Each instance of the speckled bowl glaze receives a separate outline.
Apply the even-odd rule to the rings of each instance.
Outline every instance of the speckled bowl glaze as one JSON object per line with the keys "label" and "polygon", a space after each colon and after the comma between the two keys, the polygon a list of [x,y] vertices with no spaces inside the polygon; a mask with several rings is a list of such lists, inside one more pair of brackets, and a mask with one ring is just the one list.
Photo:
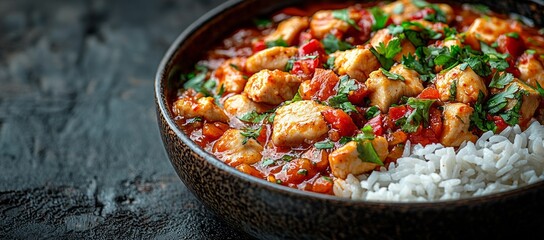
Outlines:
{"label": "speckled bowl glaze", "polygon": [[[290,5],[316,1],[306,0],[293,1],[287,0],[266,1],[252,0],[233,0],[225,3],[203,16],[183,32],[172,45],[161,62],[155,80],[156,106],[159,126],[164,145],[172,164],[183,182],[198,198],[205,205],[232,226],[259,238],[268,239],[343,239],[347,238],[366,239],[384,238],[389,239],[454,239],[482,237],[489,239],[529,236],[541,231],[540,227],[544,224],[544,181],[511,191],[487,196],[460,200],[425,203],[400,203],[356,201],[291,189],[244,174],[226,165],[191,141],[176,125],[171,112],[169,98],[181,84],[178,79],[179,73],[190,69],[203,53],[244,22]],[[477,1],[499,12],[514,12],[532,19],[536,25],[544,26],[544,3],[538,0],[530,1]]]}

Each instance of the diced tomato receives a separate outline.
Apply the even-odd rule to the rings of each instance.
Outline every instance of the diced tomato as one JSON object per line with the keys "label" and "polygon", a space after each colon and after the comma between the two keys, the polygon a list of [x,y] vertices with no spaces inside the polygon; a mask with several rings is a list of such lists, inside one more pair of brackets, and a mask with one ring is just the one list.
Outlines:
{"label": "diced tomato", "polygon": [[496,132],[498,133],[502,132],[505,128],[509,126],[504,120],[501,116],[494,116],[489,120],[493,120],[497,128]]}
{"label": "diced tomato", "polygon": [[315,52],[321,53],[324,52],[323,47],[319,41],[315,39],[311,39],[310,41],[303,45],[299,48],[299,55],[302,56],[310,55],[314,55]]}
{"label": "diced tomato", "polygon": [[439,99],[440,96],[438,90],[434,88],[430,87],[426,88],[417,96],[417,98],[422,99]]}
{"label": "diced tomato", "polygon": [[281,12],[284,14],[291,16],[308,16],[308,13],[305,11],[299,8],[293,7],[286,7],[288,8],[284,8]]}
{"label": "diced tomato", "polygon": [[326,178],[323,176],[316,178],[312,185],[311,190],[311,191],[321,193],[326,193],[330,194],[332,193],[333,185],[331,178]]}
{"label": "diced tomato", "polygon": [[390,107],[389,109],[389,113],[388,111],[389,117],[392,121],[396,121],[401,118],[405,116],[407,111],[407,107],[404,105],[400,105],[402,106]]}
{"label": "diced tomato", "polygon": [[339,81],[338,77],[332,70],[328,70],[317,68],[315,71],[315,73],[310,82],[308,91],[310,91],[309,95],[311,95],[321,101],[325,101],[332,96],[336,94],[335,87]]}
{"label": "diced tomato", "polygon": [[271,133],[270,125],[266,124],[268,125],[264,125],[258,137],[257,136],[257,141],[262,144],[265,144],[268,138],[269,134],[270,131]]}
{"label": "diced tomato", "polygon": [[367,97],[370,93],[367,88],[365,84],[361,82],[357,81],[355,81],[356,84],[358,88],[356,89],[358,90],[350,91],[350,93],[348,95],[348,100],[352,103],[358,105],[358,104],[362,104],[364,102],[366,95]]}
{"label": "diced tomato", "polygon": [[427,128],[425,129],[421,129],[421,130],[414,133],[410,134],[409,139],[412,144],[421,144],[424,146],[428,145],[428,144],[440,142],[439,141],[437,136],[432,129]]}
{"label": "diced tomato", "polygon": [[361,13],[361,18],[357,23],[361,30],[360,33],[359,38],[362,42],[366,42],[370,37],[372,30],[372,26],[374,22],[374,20],[373,15],[367,10],[362,8]]}
{"label": "diced tomato", "polygon": [[265,44],[264,40],[261,40],[253,42],[252,46],[253,52],[254,53],[256,53],[265,49],[266,49],[266,42]]}
{"label": "diced tomato", "polygon": [[293,67],[290,72],[297,75],[303,79],[308,79],[312,77],[317,67],[320,66],[320,62],[319,55],[317,55],[317,57],[313,59],[311,58],[306,58],[299,60],[298,60],[293,63]]}
{"label": "diced tomato", "polygon": [[443,128],[442,118],[442,114],[440,110],[439,110],[435,107],[431,107],[430,110],[430,128],[432,129],[436,136],[441,136]]}
{"label": "diced tomato", "polygon": [[229,129],[229,127],[227,124],[219,122],[216,122],[212,123],[205,123],[202,129],[202,134],[206,137],[208,141],[213,141],[217,139],[223,135],[225,131]]}
{"label": "diced tomato", "polygon": [[374,134],[378,136],[382,136],[384,133],[383,122],[383,118],[381,114],[373,118],[368,121],[365,125],[370,125],[373,129]]}
{"label": "diced tomato", "polygon": [[525,46],[523,41],[520,36],[517,38],[511,37],[504,34],[498,37],[497,41],[498,45],[497,50],[502,53],[506,53],[510,54],[513,59],[514,59],[521,55],[524,51],[526,47]]}
{"label": "diced tomato", "polygon": [[275,175],[276,179],[278,179],[287,184],[298,184],[304,181],[313,177],[317,173],[314,166],[310,160],[305,158],[299,158],[289,162],[283,167],[283,171],[280,172]]}
{"label": "diced tomato", "polygon": [[350,136],[354,134],[357,129],[357,127],[354,123],[352,119],[343,111],[339,109],[330,109],[322,112],[326,122],[330,123],[332,128],[338,130],[340,136]]}

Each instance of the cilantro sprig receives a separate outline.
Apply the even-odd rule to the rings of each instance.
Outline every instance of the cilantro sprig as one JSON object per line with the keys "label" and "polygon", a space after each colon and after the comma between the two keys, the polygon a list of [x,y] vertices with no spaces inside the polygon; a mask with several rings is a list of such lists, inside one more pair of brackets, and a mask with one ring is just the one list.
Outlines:
{"label": "cilantro sprig", "polygon": [[250,139],[254,139],[256,140],[259,136],[262,130],[262,126],[257,127],[259,128],[253,128],[249,127],[242,130],[240,133],[244,138],[242,141],[242,144],[245,145]]}
{"label": "cilantro sprig", "polygon": [[324,47],[326,53],[329,54],[333,53],[337,51],[343,51],[348,50],[353,48],[354,47],[350,44],[339,39],[335,36],[333,34],[329,34],[325,36],[325,37],[322,41],[322,43]]}
{"label": "cilantro sprig", "polygon": [[405,81],[405,78],[402,76],[398,74],[394,73],[391,72],[384,69],[385,68],[380,68],[381,72],[389,79],[392,80]]}
{"label": "cilantro sprig", "polygon": [[373,15],[374,21],[373,25],[371,26],[371,30],[374,31],[376,31],[385,28],[388,18],[389,20],[389,15],[387,14],[381,9],[377,7],[374,7],[369,9],[372,15]]}
{"label": "cilantro sprig", "polygon": [[383,68],[387,70],[391,70],[389,69],[394,65],[395,61],[393,59],[395,55],[396,55],[403,50],[402,49],[400,45],[401,41],[399,38],[395,38],[391,40],[390,40],[386,46],[383,42],[380,42],[378,46],[376,48],[372,47],[369,49],[378,60]]}
{"label": "cilantro sprig", "polygon": [[412,112],[407,116],[400,118],[395,124],[399,125],[404,132],[411,133],[416,132],[421,124],[425,127],[429,125],[429,113],[431,105],[435,102],[435,100],[423,99],[417,99],[412,97],[408,99],[407,104],[408,105],[413,108]]}
{"label": "cilantro sprig", "polygon": [[344,21],[354,28],[359,31],[361,31],[361,29],[354,20],[350,18],[348,9],[341,9],[337,10],[333,10],[332,13],[333,18]]}
{"label": "cilantro sprig", "polygon": [[348,75],[342,75],[339,80],[338,89],[336,95],[332,97],[328,100],[328,105],[332,107],[341,109],[347,113],[352,112],[356,112],[357,110],[353,104],[349,101],[348,96],[350,91],[354,91],[358,89],[354,79],[350,79]]}

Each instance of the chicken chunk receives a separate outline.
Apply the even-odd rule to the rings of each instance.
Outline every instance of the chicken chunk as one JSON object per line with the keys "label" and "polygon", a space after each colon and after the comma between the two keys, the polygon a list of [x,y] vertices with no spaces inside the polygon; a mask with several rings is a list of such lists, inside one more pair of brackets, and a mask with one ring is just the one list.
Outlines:
{"label": "chicken chunk", "polygon": [[244,139],[247,138],[242,135],[240,130],[234,129],[229,129],[219,138],[213,146],[212,153],[216,156],[222,161],[231,166],[235,167],[241,164],[252,164],[260,161],[262,157],[261,152],[263,151],[263,147],[254,139],[248,139],[244,145]]}
{"label": "chicken chunk", "polygon": [[188,118],[201,117],[208,121],[213,122],[217,121],[220,122],[228,122],[228,118],[221,108],[216,105],[213,97],[202,97],[195,101],[193,98],[187,97],[189,98],[182,98],[174,102],[173,110],[175,114]]}
{"label": "chicken chunk", "polygon": [[379,68],[380,64],[377,58],[373,55],[371,51],[367,49],[356,48],[342,52],[337,52],[334,64],[334,71],[340,75],[344,75],[346,74],[355,79],[363,83],[369,76],[371,72]]}
{"label": "chicken chunk", "polygon": [[297,146],[303,143],[310,143],[319,139],[329,131],[328,126],[321,113],[323,111],[330,108],[309,100],[305,100],[301,101],[295,102],[277,109],[273,124],[272,140],[275,146]]}
{"label": "chicken chunk", "polygon": [[[377,31],[373,37],[371,38],[370,43],[374,48],[376,48],[382,43],[386,46],[388,45],[390,41],[397,38],[390,34],[388,29],[382,29],[378,31]],[[392,58],[397,62],[401,62],[402,60],[402,56],[412,55],[414,54],[416,50],[414,46],[411,42],[406,39],[402,39],[404,40],[401,40],[401,48],[403,49]]]}
{"label": "chicken chunk", "polygon": [[[380,165],[374,163],[365,161],[359,157],[359,152],[357,151],[357,147],[358,143],[353,140],[342,147],[335,150],[329,156],[329,162],[333,175],[339,178],[344,179],[350,174],[357,175],[367,172],[371,171]],[[388,154],[388,145],[387,140],[383,137],[380,136],[371,141],[372,145],[381,161],[385,160]]]}
{"label": "chicken chunk", "polygon": [[537,87],[537,81],[540,86],[544,87],[544,68],[541,62],[533,55],[529,55],[525,54],[520,57],[519,65],[517,66],[520,71],[520,79],[524,81],[529,85],[535,88]]}
{"label": "chicken chunk", "polygon": [[403,95],[406,85],[403,81],[399,80],[392,80],[386,77],[381,70],[377,70],[372,72],[369,77],[365,84],[366,84],[370,93],[369,97],[372,105],[377,105],[380,110],[385,113],[388,112],[389,106],[399,101]]}
{"label": "chicken chunk", "polygon": [[265,41],[274,41],[279,39],[283,39],[288,45],[293,45],[296,41],[299,33],[308,27],[308,17],[301,17],[295,16],[281,22],[278,26],[274,32],[265,37]]}
{"label": "chicken chunk", "polygon": [[517,24],[511,22],[507,20],[501,19],[494,17],[484,17],[475,19],[471,26],[470,26],[466,32],[465,43],[469,45],[476,50],[480,50],[480,41],[481,41],[489,45],[496,41],[499,36],[506,33],[514,31],[520,31],[521,27]]}
{"label": "chicken chunk", "polygon": [[279,104],[287,100],[291,100],[295,95],[302,80],[295,75],[278,70],[263,70],[250,77],[245,87],[244,91],[250,99],[258,103]]}
{"label": "chicken chunk", "polygon": [[[437,75],[436,82],[436,86],[442,101],[448,101],[453,100],[454,102],[473,103],[477,101],[480,90],[487,96],[488,93],[483,79],[473,71],[471,67],[467,66],[464,70],[461,70],[462,65],[458,65],[444,74]],[[450,93],[455,92],[455,97],[450,97]]]}
{"label": "chicken chunk", "polygon": [[249,57],[246,62],[246,70],[251,73],[255,73],[260,71],[264,69],[273,70],[277,69],[281,70],[285,69],[285,67],[289,59],[297,54],[297,47],[282,47],[276,46],[261,51]]}
{"label": "chicken chunk", "polygon": [[[538,92],[533,88],[524,83],[520,79],[515,78],[511,83],[504,88],[505,90],[509,87],[514,84],[518,86],[519,90],[524,91],[524,94],[522,94],[521,102],[520,115],[519,121],[520,125],[524,125],[530,121],[534,114],[537,108],[539,107],[541,98]],[[505,109],[506,112],[511,111],[515,106],[518,100],[512,99],[508,99],[508,103]]]}
{"label": "chicken chunk", "polygon": [[393,73],[397,74],[401,76],[405,79],[404,82],[405,86],[404,88],[403,95],[408,96],[410,97],[415,96],[422,92],[424,88],[421,80],[418,73],[414,70],[409,69],[405,67],[405,66],[401,64],[397,64],[391,68],[390,72]]}
{"label": "chicken chunk", "polygon": [[468,141],[475,142],[478,137],[469,131],[470,123],[470,117],[473,113],[474,109],[468,105],[463,103],[448,103],[444,105],[443,120],[443,130],[442,135],[440,138],[440,142],[445,146],[450,146],[457,147],[461,145],[464,141]]}
{"label": "chicken chunk", "polygon": [[[382,8],[384,12],[388,14],[391,18],[395,24],[400,24],[404,21],[409,21],[414,19],[415,15],[424,10],[413,4],[413,0],[400,0],[386,5]],[[454,16],[453,8],[447,4],[436,4],[438,7],[444,14],[448,23],[452,21]]]}
{"label": "chicken chunk", "polygon": [[247,81],[244,75],[243,70],[245,66],[245,58],[232,58],[225,61],[214,73],[215,78],[218,80],[218,87],[223,87],[225,92],[230,93],[238,93],[242,92],[244,88]]}
{"label": "chicken chunk", "polygon": [[[338,31],[343,33],[348,31],[350,27],[348,23],[340,19],[334,18],[333,14],[333,10],[320,10],[313,15],[310,24],[311,33],[315,38],[320,39],[324,38],[328,34],[335,31]],[[360,13],[354,11],[348,10],[350,19],[353,19],[356,23],[361,17]]]}
{"label": "chicken chunk", "polygon": [[224,103],[224,109],[229,115],[234,116],[240,118],[246,114],[254,111],[260,113],[266,111],[266,109],[258,103],[254,102],[246,96],[241,94],[237,94],[228,98]]}

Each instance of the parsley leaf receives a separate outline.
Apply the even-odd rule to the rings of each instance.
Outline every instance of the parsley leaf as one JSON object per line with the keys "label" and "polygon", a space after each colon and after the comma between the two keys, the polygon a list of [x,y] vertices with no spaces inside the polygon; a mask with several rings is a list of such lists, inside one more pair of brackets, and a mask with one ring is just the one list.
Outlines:
{"label": "parsley leaf", "polygon": [[401,125],[402,130],[409,133],[416,132],[420,125],[428,126],[429,122],[429,111],[431,106],[436,100],[422,99],[418,99],[410,97],[407,102],[408,105],[413,108],[412,112],[407,116],[409,117],[404,117],[398,120],[396,124]]}
{"label": "parsley leaf", "polygon": [[449,92],[450,96],[449,97],[449,101],[455,101],[457,92],[457,80],[454,80],[451,86],[450,87]]}
{"label": "parsley leaf", "polygon": [[375,47],[371,47],[370,50],[376,57],[384,69],[388,70],[393,66],[395,62],[393,59],[394,56],[400,52],[401,52],[402,48],[401,49],[400,42],[401,42],[399,38],[395,38],[391,40],[390,40],[387,46],[382,42],[380,42],[378,47],[374,48]]}
{"label": "parsley leaf", "polygon": [[375,139],[375,137],[372,126],[368,125],[366,125],[361,129],[362,133],[358,134],[353,140],[358,141],[367,140],[371,140]]}
{"label": "parsley leaf", "polygon": [[412,3],[419,8],[429,8],[434,10],[434,13],[429,14],[424,17],[424,19],[433,22],[442,22],[446,24],[447,20],[445,13],[437,6],[439,5],[429,3],[423,0],[412,0]]}
{"label": "parsley leaf", "polygon": [[538,81],[536,81],[537,88],[536,89],[538,93],[539,93],[541,97],[544,97],[544,88],[540,85]]}
{"label": "parsley leaf", "polygon": [[[193,89],[198,92],[202,92],[202,89],[205,82],[208,70],[205,66],[197,65],[192,73],[186,74],[181,75],[181,80],[184,81],[183,89]],[[205,95],[209,95],[209,92],[208,94],[204,93]]]}
{"label": "parsley leaf", "polygon": [[486,108],[489,113],[493,114],[497,113],[507,105],[507,99],[514,99],[515,97],[514,93],[518,91],[519,90],[519,86],[515,83],[509,86],[506,90],[502,92],[492,96],[487,102]]}
{"label": "parsley leaf", "polygon": [[489,87],[502,89],[511,82],[513,81],[514,77],[511,73],[504,72],[506,73],[501,74],[498,72],[497,72],[493,75],[490,85],[489,83]]}
{"label": "parsley leaf", "polygon": [[269,117],[269,114],[260,114],[255,111],[251,111],[238,118],[239,119],[246,122],[257,123],[258,123],[262,122],[265,118]]}
{"label": "parsley leaf", "polygon": [[332,149],[334,147],[334,143],[332,141],[328,140],[323,140],[325,141],[317,142],[313,146],[317,149]]}
{"label": "parsley leaf", "polygon": [[353,48],[354,47],[350,44],[339,39],[332,34],[328,34],[322,41],[324,48],[326,53],[329,54],[333,53],[337,51],[343,51],[348,50]]}
{"label": "parsley leaf", "polygon": [[329,57],[326,62],[323,66],[323,68],[328,69],[333,69],[334,67],[334,63],[336,58],[333,56],[329,56]]}
{"label": "parsley leaf", "polygon": [[370,141],[366,140],[367,141],[359,141],[357,144],[358,157],[364,162],[368,162],[376,164],[381,166],[385,165],[383,163],[377,154],[377,153],[372,144]]}
{"label": "parsley leaf", "polygon": [[255,139],[255,141],[260,134],[262,129],[262,126],[257,127],[259,128],[246,128],[241,131],[240,132],[240,133],[244,138],[242,142],[243,146],[244,145],[251,139]]}
{"label": "parsley leaf", "polygon": [[378,115],[380,113],[380,109],[376,106],[372,106],[366,110],[365,117],[367,119],[371,119]]}
{"label": "parsley leaf", "polygon": [[504,121],[510,125],[514,125],[519,123],[520,114],[522,103],[522,98],[524,93],[525,95],[525,90],[521,90],[516,93],[515,92],[514,98],[516,101],[516,103],[513,108],[500,115],[503,119]]}
{"label": "parsley leaf", "polygon": [[265,42],[266,47],[269,48],[278,46],[283,47],[287,47],[289,46],[286,41],[282,38],[281,37],[276,40],[270,41]]}
{"label": "parsley leaf", "polygon": [[382,29],[386,26],[387,21],[389,17],[389,15],[387,14],[381,9],[377,7],[370,8],[370,10],[372,14],[374,19],[374,22],[372,26],[371,25],[371,30],[374,31]]}
{"label": "parsley leaf", "polygon": [[510,32],[505,35],[508,37],[509,37],[517,39],[519,38],[519,33],[515,32]]}
{"label": "parsley leaf", "polygon": [[391,72],[384,69],[385,68],[380,68],[381,71],[388,79],[392,80],[396,80],[405,81],[405,79],[404,77],[400,75],[395,73],[391,73]]}
{"label": "parsley leaf", "polygon": [[268,158],[264,160],[261,164],[263,167],[266,167],[274,164],[276,162],[272,159]]}
{"label": "parsley leaf", "polygon": [[342,20],[343,21],[347,23],[356,29],[356,30],[361,31],[361,28],[356,24],[354,20],[350,18],[348,9],[339,9],[341,10],[336,10],[332,11],[332,16],[336,19]]}
{"label": "parsley leaf", "polygon": [[273,23],[272,20],[268,19],[262,19],[256,18],[258,19],[253,19],[253,22],[257,28],[261,29],[269,27],[271,27]]}
{"label": "parsley leaf", "polygon": [[470,117],[471,123],[479,129],[485,132],[490,131],[496,132],[497,128],[497,127],[493,121],[488,121],[486,117],[487,117],[487,114],[484,108],[484,100],[485,96],[483,92],[479,90],[479,93],[477,101],[474,106],[474,111],[472,115]]}
{"label": "parsley leaf", "polygon": [[339,108],[343,110],[343,111],[347,113],[352,112],[356,112],[357,110],[353,104],[348,100],[348,95],[350,91],[354,91],[358,89],[358,87],[355,83],[355,79],[349,79],[349,76],[345,75],[340,77],[337,93],[335,96],[331,97],[328,101],[328,105],[335,108]]}
{"label": "parsley leaf", "polygon": [[285,105],[291,104],[292,103],[297,102],[302,100],[302,98],[299,92],[297,90],[297,92],[293,98],[292,100],[286,101],[285,100]]}

